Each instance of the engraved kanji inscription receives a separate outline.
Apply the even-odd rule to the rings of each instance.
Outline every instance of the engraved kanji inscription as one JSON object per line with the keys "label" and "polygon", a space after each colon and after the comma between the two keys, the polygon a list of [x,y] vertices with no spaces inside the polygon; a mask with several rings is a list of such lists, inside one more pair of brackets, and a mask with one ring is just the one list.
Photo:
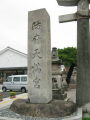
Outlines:
{"label": "engraved kanji inscription", "polygon": [[35,41],[35,42],[39,40],[40,39],[40,35],[36,33],[37,34],[33,37],[33,41]]}
{"label": "engraved kanji inscription", "polygon": [[41,25],[41,22],[40,21],[36,21],[32,23],[32,30],[36,29],[40,29]]}
{"label": "engraved kanji inscription", "polygon": [[37,47],[32,54],[32,57],[33,59],[37,57],[37,58],[41,59],[42,58],[41,55],[40,51]]}
{"label": "engraved kanji inscription", "polygon": [[40,73],[41,71],[40,63],[34,63],[34,64],[31,68],[31,72],[32,70],[31,75],[36,76],[36,73]]}
{"label": "engraved kanji inscription", "polygon": [[39,79],[36,75],[36,78],[32,81],[35,83],[34,86],[36,88],[40,88],[39,81],[40,83],[40,77]]}

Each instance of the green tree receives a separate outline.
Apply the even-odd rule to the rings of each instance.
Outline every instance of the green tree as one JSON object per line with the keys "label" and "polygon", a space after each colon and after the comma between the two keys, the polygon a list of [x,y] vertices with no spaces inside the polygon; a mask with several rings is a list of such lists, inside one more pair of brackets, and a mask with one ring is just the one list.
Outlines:
{"label": "green tree", "polygon": [[58,53],[59,57],[62,61],[64,65],[68,66],[72,66],[70,65],[74,64],[76,65],[77,56],[76,58],[77,54],[77,49],[73,47],[69,47],[62,49],[58,49]]}
{"label": "green tree", "polygon": [[69,71],[68,71],[66,79],[68,85],[69,83],[70,85],[70,80],[73,70],[76,65],[77,56],[76,58],[77,54],[77,49],[73,47],[67,47],[69,48],[59,49],[58,48],[58,53],[59,57],[62,61],[64,65],[69,67]]}

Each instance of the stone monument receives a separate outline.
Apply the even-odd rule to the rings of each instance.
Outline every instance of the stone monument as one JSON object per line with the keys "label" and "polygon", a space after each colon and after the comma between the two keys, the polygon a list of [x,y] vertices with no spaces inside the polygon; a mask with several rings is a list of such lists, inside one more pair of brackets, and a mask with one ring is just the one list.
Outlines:
{"label": "stone monument", "polygon": [[90,15],[89,6],[90,0],[57,0],[58,4],[64,6],[77,6],[77,12],[75,14],[71,14],[65,15],[60,16],[59,21],[60,23],[74,21],[76,20],[77,22],[77,52],[78,50],[77,55],[77,81],[76,98],[76,102],[78,106],[81,106],[85,104],[90,102],[90,40],[89,21]]}
{"label": "stone monument", "polygon": [[52,80],[51,63],[51,48],[50,31],[50,18],[46,10],[47,9],[40,9],[38,10],[30,11],[28,17],[28,86],[29,86],[28,90],[29,98],[31,103],[47,103],[51,101],[52,99]]}
{"label": "stone monument", "polygon": [[63,73],[60,69],[61,63],[63,62],[59,59],[58,54],[58,52],[56,47],[52,48],[52,94],[53,92],[52,96],[53,94],[53,99],[55,99],[64,100],[67,96],[67,95],[64,90],[63,80],[62,75]]}
{"label": "stone monument", "polygon": [[[57,51],[57,48],[55,47],[52,48],[52,87],[53,89],[60,89],[62,84],[61,71],[60,71],[61,60],[59,59],[59,57],[58,57],[58,51]],[[56,79],[56,80],[55,79]],[[56,82],[55,82],[56,81]]]}
{"label": "stone monument", "polygon": [[56,118],[57,119],[61,117],[67,116],[72,114],[72,113],[76,111],[76,105],[71,101],[56,100],[52,100],[52,81],[51,62],[51,52],[50,33],[50,18],[46,10],[44,9],[40,9],[38,10],[37,10],[29,12],[28,23],[29,24],[28,29],[28,96],[30,101],[29,101],[26,99],[19,99],[13,102],[11,106],[10,107],[11,110],[20,114],[25,115],[25,118],[29,116],[31,116],[30,119],[36,119],[34,120],[40,119],[42,120],[47,119],[49,120],[49,118],[52,119]]}

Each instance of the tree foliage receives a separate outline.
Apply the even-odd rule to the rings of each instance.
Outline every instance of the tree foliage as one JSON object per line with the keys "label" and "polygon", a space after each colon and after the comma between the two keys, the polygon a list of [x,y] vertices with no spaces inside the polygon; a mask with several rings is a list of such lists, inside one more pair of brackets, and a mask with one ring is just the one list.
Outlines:
{"label": "tree foliage", "polygon": [[63,64],[67,66],[71,66],[72,64],[76,64],[77,56],[76,58],[77,54],[77,49],[73,47],[69,47],[62,49],[58,49],[58,54],[60,59],[62,60]]}

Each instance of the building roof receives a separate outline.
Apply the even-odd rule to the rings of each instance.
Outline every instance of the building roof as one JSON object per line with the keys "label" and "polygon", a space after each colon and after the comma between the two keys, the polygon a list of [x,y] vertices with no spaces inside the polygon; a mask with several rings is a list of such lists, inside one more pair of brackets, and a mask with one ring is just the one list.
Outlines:
{"label": "building roof", "polygon": [[8,46],[9,47],[7,47],[4,49],[0,51],[0,55],[9,50],[16,53],[24,56],[27,57],[27,54],[24,53],[12,48]]}
{"label": "building roof", "polygon": [[0,51],[0,69],[7,69],[10,68],[8,69],[17,68],[22,68],[27,67],[27,54],[24,53],[14,49],[10,47],[8,47]]}

